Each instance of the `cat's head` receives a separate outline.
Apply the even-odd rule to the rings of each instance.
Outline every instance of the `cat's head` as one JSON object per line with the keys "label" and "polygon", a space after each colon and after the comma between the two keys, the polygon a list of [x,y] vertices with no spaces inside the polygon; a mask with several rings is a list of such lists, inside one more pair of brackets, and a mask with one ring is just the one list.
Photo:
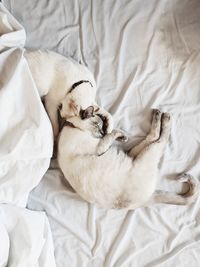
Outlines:
{"label": "cat's head", "polygon": [[88,83],[83,83],[71,91],[68,92],[61,101],[60,104],[59,108],[61,117],[67,120],[71,117],[75,116],[79,116],[81,110],[85,110],[88,107],[92,105],[94,106],[96,105],[95,98],[95,89]]}
{"label": "cat's head", "polygon": [[74,127],[79,129],[90,134],[94,137],[97,138],[101,138],[105,135],[104,126],[104,122],[101,116],[100,116],[94,112],[94,107],[92,106],[90,106],[86,109],[81,111],[79,115],[80,116],[74,116],[68,119],[67,121],[71,123],[73,126]]}

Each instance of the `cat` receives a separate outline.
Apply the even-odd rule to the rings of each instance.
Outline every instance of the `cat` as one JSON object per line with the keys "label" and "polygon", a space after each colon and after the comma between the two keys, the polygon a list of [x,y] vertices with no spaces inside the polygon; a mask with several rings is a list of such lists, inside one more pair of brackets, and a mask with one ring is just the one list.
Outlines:
{"label": "cat", "polygon": [[71,59],[54,52],[46,50],[34,50],[36,51],[27,50],[24,54],[30,69],[32,75],[40,95],[40,97],[44,99],[46,109],[53,127],[54,139],[56,140],[59,132],[59,128],[57,114],[57,110],[60,109],[60,115],[67,120],[69,118],[73,116],[79,116],[81,112],[90,106],[93,106],[95,111],[102,115],[105,121],[107,133],[110,133],[113,128],[112,116],[105,110],[102,107],[98,106],[95,99],[97,90],[96,83],[92,74],[89,69]]}
{"label": "cat", "polygon": [[123,132],[114,129],[111,133],[106,133],[102,132],[103,124],[101,120],[101,116],[93,113],[94,111],[93,107],[88,107],[87,111],[88,117],[82,121],[79,117],[74,117],[70,118],[60,133],[58,141],[58,164],[64,175],[75,191],[85,200],[90,203],[94,203],[106,209],[132,209],[157,203],[164,203],[180,205],[191,204],[197,197],[199,184],[198,181],[188,174],[183,174],[177,181],[187,183],[189,187],[188,192],[183,195],[162,191],[157,191],[156,188],[158,177],[158,165],[168,140],[170,133],[171,118],[169,113],[162,113],[158,110],[153,110],[152,125],[149,133],[143,141],[129,151],[128,154],[112,145],[114,140],[120,140],[125,142],[127,139]]}

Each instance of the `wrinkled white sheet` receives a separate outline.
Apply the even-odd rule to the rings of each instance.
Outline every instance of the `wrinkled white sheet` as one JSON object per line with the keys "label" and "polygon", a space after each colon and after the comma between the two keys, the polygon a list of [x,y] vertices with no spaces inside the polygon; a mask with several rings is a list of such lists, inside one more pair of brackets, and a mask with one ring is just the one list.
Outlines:
{"label": "wrinkled white sheet", "polygon": [[47,115],[42,104],[25,59],[23,56],[23,48],[26,36],[24,29],[16,20],[5,8],[0,2],[0,115],[1,119],[0,124],[0,227],[0,267],[55,267],[55,262],[53,245],[51,232],[45,212],[31,211],[22,207],[26,206],[29,193],[39,182],[48,168],[52,152],[53,140],[51,126]]}
{"label": "wrinkled white sheet", "polygon": [[51,232],[48,220],[44,212],[32,211],[22,208],[6,204],[0,204],[0,235],[1,239],[0,248],[0,266],[3,267],[56,267],[55,262],[53,250],[53,245]]}
{"label": "wrinkled white sheet", "polygon": [[[120,127],[135,137],[130,139],[128,146],[135,143],[147,134],[150,124],[150,109],[156,107],[173,113],[173,121],[171,137],[160,166],[160,187],[167,189],[167,178],[173,178],[178,173],[185,171],[189,172],[199,179],[200,175],[200,58],[200,0],[122,0],[97,0],[93,1],[53,0],[28,1],[24,0],[4,0],[11,11],[25,27],[27,32],[27,48],[49,48],[68,56],[83,60],[95,74],[99,88],[98,95],[99,102],[113,114],[117,128]],[[159,205],[126,213],[122,211],[105,211],[82,201],[62,183],[61,174],[55,170],[49,170],[40,184],[32,193],[29,202],[29,207],[39,210],[45,210],[49,218],[54,240],[56,261],[58,267],[73,266],[117,267],[128,266],[139,267],[172,266],[181,267],[185,266],[198,267],[200,262],[200,215],[199,210],[200,200],[188,207],[182,207],[163,205]]]}
{"label": "wrinkled white sheet", "polygon": [[7,12],[1,4],[0,17],[0,46],[1,50],[0,57],[0,75],[1,79],[0,96],[0,114],[1,118],[0,133],[0,203],[19,203],[26,206],[26,200],[29,192],[37,185],[48,168],[52,152],[52,147],[53,141],[51,125],[43,106],[29,70],[27,63],[23,55],[23,46],[25,42],[25,32],[22,26],[11,16]]}

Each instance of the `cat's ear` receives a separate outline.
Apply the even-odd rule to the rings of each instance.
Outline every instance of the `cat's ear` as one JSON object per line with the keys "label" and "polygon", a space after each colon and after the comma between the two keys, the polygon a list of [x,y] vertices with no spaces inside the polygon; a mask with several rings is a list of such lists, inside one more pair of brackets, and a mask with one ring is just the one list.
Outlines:
{"label": "cat's ear", "polygon": [[87,109],[83,110],[81,110],[80,115],[81,119],[87,119],[93,116],[94,111],[94,107],[93,106],[89,106]]}

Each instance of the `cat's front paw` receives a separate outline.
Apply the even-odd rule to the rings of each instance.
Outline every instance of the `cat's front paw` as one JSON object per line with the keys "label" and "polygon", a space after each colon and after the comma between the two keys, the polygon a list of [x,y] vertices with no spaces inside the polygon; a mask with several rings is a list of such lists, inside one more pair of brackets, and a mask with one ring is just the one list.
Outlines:
{"label": "cat's front paw", "polygon": [[124,143],[128,141],[128,137],[124,135],[121,136],[116,139],[116,140],[120,142],[123,142]]}
{"label": "cat's front paw", "polygon": [[112,133],[114,136],[115,140],[122,142],[127,142],[128,140],[128,138],[122,131],[118,130],[113,130]]}
{"label": "cat's front paw", "polygon": [[113,129],[113,121],[112,117],[108,112],[107,117],[107,126],[106,131],[107,133],[111,133]]}

